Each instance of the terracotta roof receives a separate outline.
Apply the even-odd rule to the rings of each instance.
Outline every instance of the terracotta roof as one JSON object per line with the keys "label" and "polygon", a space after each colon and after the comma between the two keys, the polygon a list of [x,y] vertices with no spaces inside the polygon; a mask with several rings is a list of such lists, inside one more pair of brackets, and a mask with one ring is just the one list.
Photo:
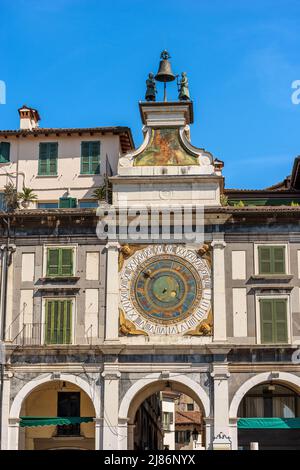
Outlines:
{"label": "terracotta roof", "polygon": [[175,423],[176,425],[185,424],[200,424],[201,418],[201,412],[199,411],[176,411],[175,414]]}
{"label": "terracotta roof", "polygon": [[12,136],[17,137],[36,137],[42,135],[46,136],[51,135],[67,135],[76,134],[83,135],[88,133],[92,135],[97,133],[102,134],[106,134],[110,133],[115,134],[120,136],[120,141],[123,154],[130,150],[134,149],[134,143],[132,135],[130,128],[126,127],[118,126],[112,126],[110,127],[102,127],[80,128],[36,128],[32,130],[27,130],[22,129],[14,130],[0,130],[0,136],[7,138]]}

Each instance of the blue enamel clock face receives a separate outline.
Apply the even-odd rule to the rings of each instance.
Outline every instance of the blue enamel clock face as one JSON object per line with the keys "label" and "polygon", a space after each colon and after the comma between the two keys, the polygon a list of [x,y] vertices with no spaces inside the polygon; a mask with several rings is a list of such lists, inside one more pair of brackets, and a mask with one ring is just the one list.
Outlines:
{"label": "blue enamel clock face", "polygon": [[201,298],[201,280],[197,272],[191,264],[186,262],[180,258],[175,256],[162,255],[154,257],[140,265],[131,285],[131,297],[136,308],[143,317],[158,323],[165,323],[169,324],[181,321],[192,312]]}

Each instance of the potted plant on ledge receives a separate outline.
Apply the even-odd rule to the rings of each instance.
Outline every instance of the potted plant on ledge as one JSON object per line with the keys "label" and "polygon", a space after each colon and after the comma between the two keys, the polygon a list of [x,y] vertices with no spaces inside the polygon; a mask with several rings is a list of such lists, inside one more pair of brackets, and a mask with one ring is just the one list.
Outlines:
{"label": "potted plant on ledge", "polygon": [[110,203],[112,194],[111,185],[109,181],[107,176],[104,176],[104,182],[100,187],[96,188],[95,189],[92,194],[93,198],[97,200],[99,205],[106,205]]}
{"label": "potted plant on ledge", "polygon": [[29,188],[28,188],[24,186],[22,192],[19,193],[18,196],[19,199],[23,208],[28,208],[31,202],[34,202],[36,199],[37,201],[37,196],[33,191],[33,189]]}

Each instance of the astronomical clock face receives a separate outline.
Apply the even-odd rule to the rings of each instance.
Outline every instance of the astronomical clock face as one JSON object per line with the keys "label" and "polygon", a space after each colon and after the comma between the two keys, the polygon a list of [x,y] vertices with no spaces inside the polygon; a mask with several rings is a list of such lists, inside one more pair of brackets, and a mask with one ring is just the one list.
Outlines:
{"label": "astronomical clock face", "polygon": [[136,252],[125,261],[120,273],[121,289],[120,307],[126,317],[137,329],[150,335],[183,334],[196,328],[201,321],[206,318],[210,309],[211,293],[211,283],[210,268],[207,262],[194,252],[181,246],[169,245],[161,245],[157,246],[150,246]]}

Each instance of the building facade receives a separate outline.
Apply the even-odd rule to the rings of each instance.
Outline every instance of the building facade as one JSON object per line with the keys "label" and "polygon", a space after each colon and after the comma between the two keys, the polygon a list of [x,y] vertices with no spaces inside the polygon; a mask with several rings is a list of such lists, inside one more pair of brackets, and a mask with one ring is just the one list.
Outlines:
{"label": "building facade", "polygon": [[[136,150],[129,128],[50,129],[38,128],[39,112],[25,106],[20,109],[21,125],[19,131],[1,131],[0,189],[3,204],[0,218],[1,272],[1,445],[1,449],[134,449],[141,432],[138,418],[143,402],[163,390],[167,382],[177,391],[191,397],[201,411],[201,440],[206,449],[218,448],[220,440],[229,449],[249,448],[251,442],[259,442],[260,448],[300,448],[300,369],[298,351],[300,340],[300,237],[299,229],[300,164],[297,158],[290,177],[265,191],[226,190],[222,173],[223,163],[206,150],[193,147],[190,138],[190,126],[193,122],[193,103],[188,100],[175,102],[143,102],[139,104],[143,125],[144,143]],[[24,186],[33,190],[37,197],[14,210],[5,211],[5,187],[10,181],[20,192]],[[96,188],[106,194],[108,202],[98,204],[93,195]],[[142,443],[150,449],[154,442]]]}

